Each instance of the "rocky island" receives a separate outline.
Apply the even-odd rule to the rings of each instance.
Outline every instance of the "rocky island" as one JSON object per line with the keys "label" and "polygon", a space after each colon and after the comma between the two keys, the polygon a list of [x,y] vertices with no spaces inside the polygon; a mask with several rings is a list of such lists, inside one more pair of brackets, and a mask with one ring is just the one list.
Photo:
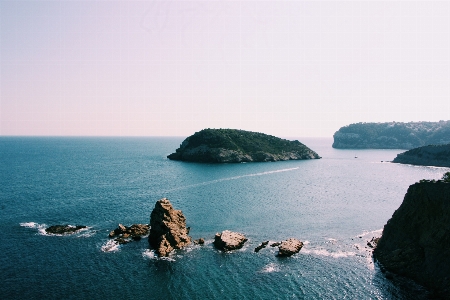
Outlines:
{"label": "rocky island", "polygon": [[175,152],[167,156],[169,159],[174,160],[209,163],[225,163],[258,162],[294,160],[313,159],[317,159],[321,158],[318,154],[297,140],[291,141],[260,133],[234,129],[204,129],[186,138]]}
{"label": "rocky island", "polygon": [[450,299],[450,173],[446,173],[441,181],[428,181],[424,180],[409,187],[402,204],[394,213],[392,217],[384,227],[382,235],[374,251],[374,258],[379,262],[381,269],[410,278],[427,287],[437,297]]}
{"label": "rocky island", "polygon": [[415,148],[399,154],[397,156],[393,161],[394,163],[398,163],[416,165],[431,166],[446,167],[450,167],[450,144],[445,145],[432,145]]}
{"label": "rocky island", "polygon": [[375,123],[361,123],[351,124],[340,128],[333,136],[334,140],[332,147],[340,149],[409,149],[434,144],[450,144],[450,121],[440,121],[438,122],[413,122],[405,123],[397,122]]}

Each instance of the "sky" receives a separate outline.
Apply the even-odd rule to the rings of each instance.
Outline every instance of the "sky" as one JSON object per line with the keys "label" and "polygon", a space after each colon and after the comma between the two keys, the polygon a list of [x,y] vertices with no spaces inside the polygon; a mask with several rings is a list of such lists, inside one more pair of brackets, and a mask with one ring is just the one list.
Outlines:
{"label": "sky", "polygon": [[47,1],[0,0],[0,135],[81,136],[187,136],[204,128],[233,128],[261,132],[282,137],[330,137],[341,127],[356,122],[384,122],[437,121],[450,119],[450,1],[161,1],[91,1],[87,0]]}

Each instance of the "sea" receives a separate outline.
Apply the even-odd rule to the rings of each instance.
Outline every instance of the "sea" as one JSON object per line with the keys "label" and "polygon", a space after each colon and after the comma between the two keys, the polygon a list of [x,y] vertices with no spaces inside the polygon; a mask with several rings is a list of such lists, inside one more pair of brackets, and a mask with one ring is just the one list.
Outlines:
{"label": "sea", "polygon": [[[228,164],[203,164],[167,160],[167,155],[177,149],[185,137],[0,137],[0,224],[1,232],[0,253],[0,298],[5,299],[425,299],[429,296],[426,289],[405,278],[386,275],[372,258],[372,249],[366,244],[374,237],[379,237],[385,224],[400,205],[409,186],[422,179],[438,179],[450,169],[390,163],[402,150],[342,150],[332,148],[332,138],[296,138],[319,154],[322,159],[276,162]],[[193,245],[160,259],[149,246],[146,238],[119,246],[108,238],[108,233],[120,224],[148,223],[156,201],[167,197],[176,209],[183,210],[192,239],[205,238],[205,245]],[[224,253],[213,247],[214,234],[228,229],[245,234],[248,240],[242,249]],[[305,244],[300,252],[290,257],[277,257],[277,247],[267,247],[255,254],[254,249],[264,241],[277,242],[293,237]],[[87,225],[86,229],[72,235],[54,235],[45,233],[45,228],[56,224]]]}

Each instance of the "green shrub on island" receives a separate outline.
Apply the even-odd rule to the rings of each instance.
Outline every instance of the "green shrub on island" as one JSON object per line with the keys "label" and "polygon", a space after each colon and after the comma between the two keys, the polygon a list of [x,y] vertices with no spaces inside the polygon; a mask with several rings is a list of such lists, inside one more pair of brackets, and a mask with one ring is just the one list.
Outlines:
{"label": "green shrub on island", "polygon": [[319,159],[319,155],[297,140],[291,141],[262,133],[233,129],[204,129],[186,138],[176,151],[168,156],[169,159],[186,161],[216,163],[237,162],[273,161],[288,160],[311,159]]}
{"label": "green shrub on island", "polygon": [[357,123],[348,125],[340,128],[334,135],[333,148],[348,149],[365,149],[369,148],[378,149],[410,149],[432,144],[446,144],[450,143],[450,121],[440,121],[438,122],[411,122],[407,123],[397,122],[373,123]]}

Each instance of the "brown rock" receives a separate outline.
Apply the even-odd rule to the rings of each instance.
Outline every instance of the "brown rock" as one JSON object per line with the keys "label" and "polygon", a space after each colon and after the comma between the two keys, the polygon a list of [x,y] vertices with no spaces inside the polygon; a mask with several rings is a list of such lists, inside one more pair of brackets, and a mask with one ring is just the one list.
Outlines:
{"label": "brown rock", "polygon": [[290,256],[294,254],[299,252],[303,246],[302,242],[294,238],[291,238],[287,240],[280,243],[279,249],[278,256]]}
{"label": "brown rock", "polygon": [[242,234],[226,230],[221,233],[217,233],[215,236],[214,244],[216,248],[227,251],[242,248],[244,244],[248,239]]}
{"label": "brown rock", "polygon": [[191,239],[188,235],[188,231],[186,227],[186,220],[181,210],[175,210],[168,199],[164,198],[157,201],[150,217],[150,234],[148,239],[151,247],[155,249],[159,256],[168,256],[170,252],[176,249],[181,249],[190,243]]}
{"label": "brown rock", "polygon": [[201,239],[194,240],[194,244],[198,244],[203,245],[205,242],[203,238],[199,238]]}

